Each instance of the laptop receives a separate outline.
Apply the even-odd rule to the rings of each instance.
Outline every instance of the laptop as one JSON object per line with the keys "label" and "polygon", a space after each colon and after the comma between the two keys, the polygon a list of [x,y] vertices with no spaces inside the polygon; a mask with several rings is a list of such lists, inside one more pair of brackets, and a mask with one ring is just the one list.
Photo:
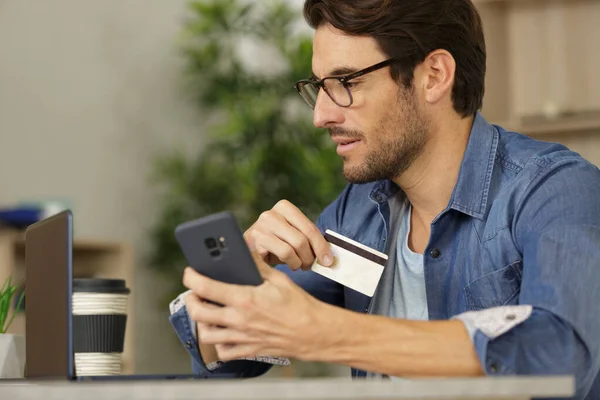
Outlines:
{"label": "laptop", "polygon": [[[26,357],[25,378],[34,380],[63,379],[74,381],[104,380],[125,380],[208,379],[192,374],[125,374],[119,375],[77,376],[75,367],[72,308],[73,276],[73,215],[71,210],[66,210],[28,226],[25,232],[26,297],[25,301],[26,323],[25,333],[26,347]],[[233,378],[233,376],[219,374],[218,378]],[[149,350],[154,352],[158,350],[154,348]]]}

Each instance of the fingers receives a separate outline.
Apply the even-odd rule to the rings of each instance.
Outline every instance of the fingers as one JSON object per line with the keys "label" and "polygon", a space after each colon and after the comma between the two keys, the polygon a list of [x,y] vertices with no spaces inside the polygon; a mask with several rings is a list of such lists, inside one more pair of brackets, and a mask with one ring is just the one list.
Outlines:
{"label": "fingers", "polygon": [[279,261],[285,263],[293,270],[310,268],[316,256],[321,264],[328,266],[333,260],[330,247],[319,230],[297,207],[286,201],[280,201],[273,209],[262,214],[254,225],[246,232],[245,236],[250,248],[260,253],[265,261]]}
{"label": "fingers", "polygon": [[248,344],[256,344],[260,343],[260,339],[253,337],[248,334],[238,330],[226,328],[222,328],[211,326],[204,326],[203,329],[198,332],[199,339],[203,344],[216,345],[220,345],[227,344],[231,345]]}
{"label": "fingers", "polygon": [[197,323],[198,331],[198,342],[204,345],[231,344],[247,344],[260,343],[259,339],[235,328],[242,326],[241,318],[237,318],[234,309],[217,306],[203,301],[192,293],[186,297],[186,306],[191,319]]}
{"label": "fingers", "polygon": [[333,256],[329,244],[325,239],[319,230],[298,208],[288,201],[279,201],[273,209],[285,217],[288,222],[302,233],[305,238],[307,239],[312,250],[321,264],[328,267],[333,261]]}
{"label": "fingers", "polygon": [[262,247],[266,248],[284,262],[294,269],[305,268],[311,265],[315,257],[307,237],[287,220],[285,215],[275,210],[261,214],[261,223],[270,230],[266,234],[258,230],[256,239]]}
{"label": "fingers", "polygon": [[[291,268],[295,270],[301,268],[304,262],[290,243],[286,240],[285,236],[286,234],[290,235],[288,231],[291,229],[282,224],[277,225],[266,222],[274,230],[278,230],[284,234],[275,234],[271,232],[267,233],[257,230],[252,233],[252,237],[255,242],[261,244],[256,248],[262,248],[277,259],[286,264]],[[266,217],[263,216],[263,222]]]}
{"label": "fingers", "polygon": [[274,268],[266,262],[264,260],[261,255],[255,252],[251,252],[256,265],[261,275],[265,280],[269,278],[274,270]]}
{"label": "fingers", "polygon": [[191,293],[186,300],[186,308],[192,320],[205,325],[217,325],[224,326],[229,322],[226,313],[223,308],[203,301],[193,293]]}
{"label": "fingers", "polygon": [[183,280],[183,285],[192,291],[197,297],[227,306],[231,304],[237,298],[244,295],[251,288],[241,285],[237,285],[225,283],[209,278],[200,274],[191,267],[187,267],[184,271]]}

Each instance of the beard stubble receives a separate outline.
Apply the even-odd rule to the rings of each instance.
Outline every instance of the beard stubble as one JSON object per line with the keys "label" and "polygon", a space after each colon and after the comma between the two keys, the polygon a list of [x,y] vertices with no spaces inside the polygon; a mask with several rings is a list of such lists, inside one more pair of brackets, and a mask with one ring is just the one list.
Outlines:
{"label": "beard stubble", "polygon": [[[347,165],[346,157],[341,157],[344,163],[343,174],[346,180],[351,183],[359,184],[388,179],[392,179],[398,177],[407,170],[422,153],[428,140],[429,125],[427,119],[418,108],[416,97],[412,88],[400,88],[396,105],[379,121],[377,130],[371,133],[367,139],[370,147],[364,161],[359,165]],[[364,140],[365,134],[359,131],[351,131],[333,127],[330,131],[331,136],[340,135],[350,138]]]}

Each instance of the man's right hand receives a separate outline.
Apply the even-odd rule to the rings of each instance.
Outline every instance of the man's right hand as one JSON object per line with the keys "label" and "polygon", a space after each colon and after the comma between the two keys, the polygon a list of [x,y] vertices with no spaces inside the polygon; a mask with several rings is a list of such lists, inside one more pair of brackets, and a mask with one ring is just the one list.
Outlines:
{"label": "man's right hand", "polygon": [[[198,323],[196,323],[196,327],[198,347],[203,360],[206,365],[215,362],[219,360],[217,351],[215,346],[210,344],[205,344],[201,342],[200,337],[200,332],[203,327]],[[191,309],[190,304],[201,302],[202,300],[197,297],[193,292],[189,292],[184,298],[186,307],[189,311]]]}
{"label": "man's right hand", "polygon": [[315,259],[318,259],[320,264],[327,266],[332,265],[333,257],[329,245],[317,227],[295,206],[288,201],[282,199],[270,210],[262,213],[256,222],[244,233],[244,237],[251,251],[258,252],[268,264],[273,265],[283,263],[288,265],[293,270],[301,269],[306,270],[310,269]]}

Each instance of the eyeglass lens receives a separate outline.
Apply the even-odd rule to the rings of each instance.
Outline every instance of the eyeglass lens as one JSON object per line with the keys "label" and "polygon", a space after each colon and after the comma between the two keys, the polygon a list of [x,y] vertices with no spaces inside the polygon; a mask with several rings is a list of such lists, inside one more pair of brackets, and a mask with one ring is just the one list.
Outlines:
{"label": "eyeglass lens", "polygon": [[[337,79],[333,78],[324,80],[324,89],[331,99],[337,104],[343,107],[346,107],[350,105],[352,101],[348,90],[344,85],[344,84]],[[305,83],[300,88],[300,94],[310,106],[312,108],[314,108],[318,97],[319,87],[313,83]]]}

